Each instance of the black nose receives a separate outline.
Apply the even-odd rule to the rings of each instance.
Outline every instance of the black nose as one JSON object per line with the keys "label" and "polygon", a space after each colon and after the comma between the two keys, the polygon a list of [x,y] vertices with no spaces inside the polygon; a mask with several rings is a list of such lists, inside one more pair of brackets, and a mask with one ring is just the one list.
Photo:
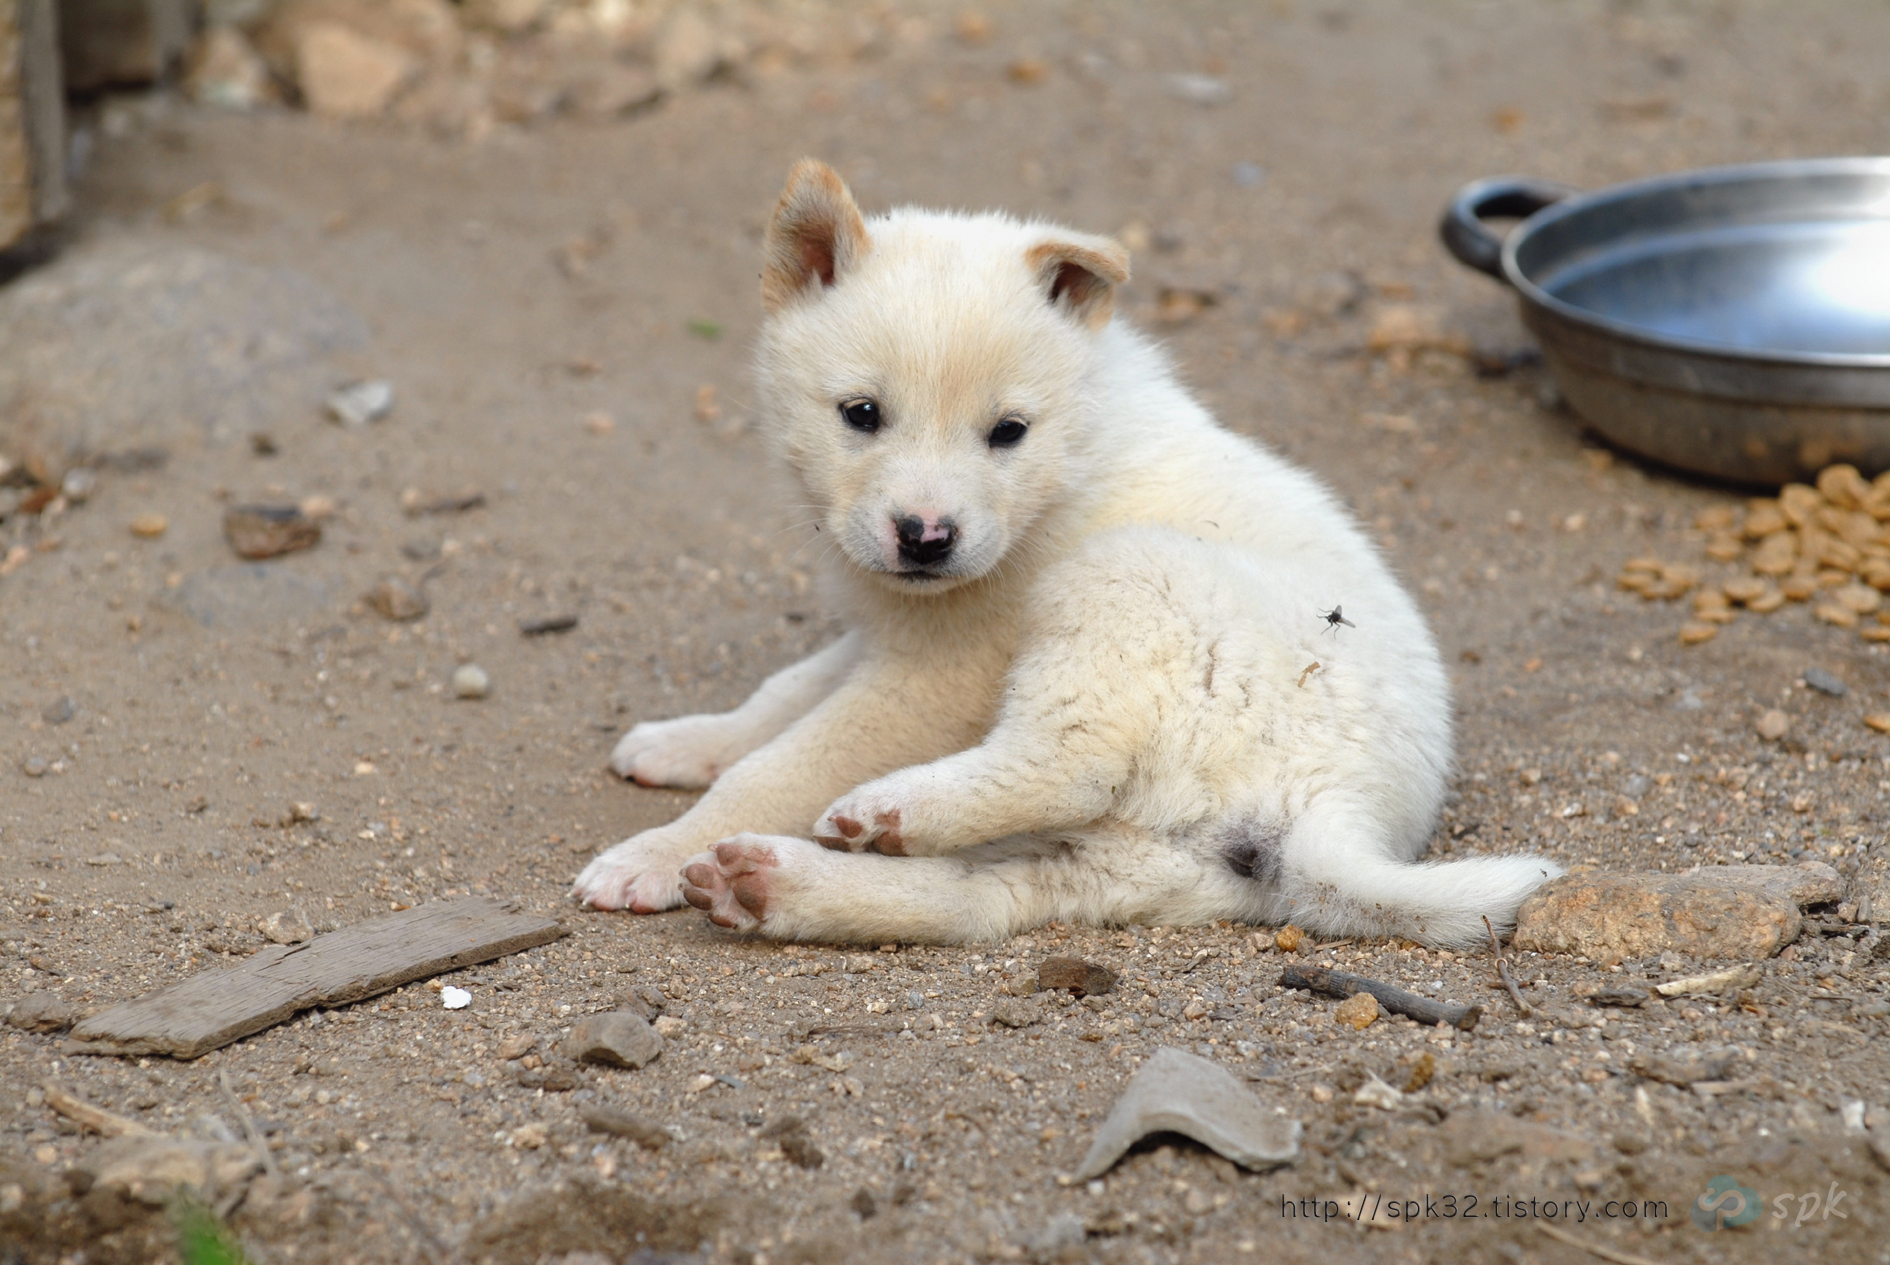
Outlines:
{"label": "black nose", "polygon": [[907,516],[897,520],[895,524],[900,556],[905,561],[920,566],[929,566],[943,561],[953,549],[957,533],[955,525],[947,518],[929,524],[917,516]]}

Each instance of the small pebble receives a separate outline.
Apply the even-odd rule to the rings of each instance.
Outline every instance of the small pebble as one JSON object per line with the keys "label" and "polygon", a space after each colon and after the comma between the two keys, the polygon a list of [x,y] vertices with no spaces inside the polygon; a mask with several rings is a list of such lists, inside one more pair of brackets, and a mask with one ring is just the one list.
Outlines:
{"label": "small pebble", "polygon": [[569,631],[577,626],[578,618],[574,613],[569,615],[558,615],[521,621],[519,625],[520,631],[524,636],[534,636]]}
{"label": "small pebble", "polygon": [[476,664],[464,664],[455,669],[451,679],[452,688],[456,697],[470,700],[483,699],[488,695],[490,683],[488,674]]}
{"label": "small pebble", "polygon": [[1864,715],[1863,722],[1866,726],[1880,733],[1890,733],[1890,712],[1873,712]]}
{"label": "small pebble", "polygon": [[1789,727],[1789,718],[1783,711],[1776,709],[1769,709],[1762,715],[1757,723],[1757,731],[1762,738],[1768,741],[1776,741],[1784,736]]}
{"label": "small pebble", "polygon": [[1679,638],[1683,645],[1697,645],[1711,640],[1717,635],[1718,627],[1712,623],[1695,620],[1684,623],[1680,629]]}
{"label": "small pebble", "polygon": [[1219,105],[1231,100],[1233,94],[1231,86],[1226,79],[1204,74],[1182,72],[1166,76],[1165,85],[1171,95],[1197,105],[1208,106]]}
{"label": "small pebble", "polygon": [[1113,990],[1119,977],[1115,972],[1106,967],[1085,960],[1054,955],[1043,960],[1036,971],[1040,988],[1070,990],[1077,998],[1108,993]]}
{"label": "small pebble", "polygon": [[75,713],[75,705],[69,696],[62,696],[42,709],[41,716],[46,723],[53,725],[63,724],[71,719]]}
{"label": "small pebble", "polygon": [[322,528],[319,522],[309,517],[297,506],[244,505],[233,507],[225,512],[223,522],[226,537],[237,554],[247,560],[260,560],[314,547],[322,540]]}
{"label": "small pebble", "polygon": [[611,1011],[586,1016],[574,1024],[562,1047],[565,1055],[573,1060],[623,1068],[640,1068],[663,1053],[664,1043],[660,1033],[638,1015],[630,1011]]}
{"label": "small pebble", "polygon": [[152,539],[162,536],[168,528],[168,520],[165,515],[154,513],[146,513],[138,516],[131,520],[129,529],[133,535],[141,538]]}
{"label": "small pebble", "polygon": [[469,991],[448,985],[442,988],[441,995],[444,1007],[449,1010],[455,1010],[465,1008],[471,1004],[472,996]]}
{"label": "small pebble", "polygon": [[1847,690],[1845,683],[1828,670],[1815,666],[1804,670],[1803,677],[1806,686],[1833,697],[1843,697]]}
{"label": "small pebble", "polygon": [[364,426],[387,416],[394,404],[394,389],[391,382],[384,380],[369,380],[347,385],[334,393],[326,400],[326,410],[333,419],[347,426]]}
{"label": "small pebble", "polygon": [[1289,924],[1278,931],[1275,935],[1274,939],[1276,947],[1282,952],[1298,952],[1305,940],[1304,934],[1297,926]]}
{"label": "small pebble", "polygon": [[1378,1000],[1372,994],[1362,992],[1353,995],[1334,1009],[1333,1022],[1361,1031],[1375,1022],[1380,1012]]}
{"label": "small pebble", "polygon": [[26,758],[21,765],[21,770],[27,777],[34,778],[42,777],[48,770],[49,764],[44,758],[35,756]]}
{"label": "small pebble", "polygon": [[61,483],[61,492],[71,504],[81,504],[88,500],[96,489],[97,481],[96,476],[90,469],[76,468],[67,473]]}
{"label": "small pebble", "polygon": [[1033,1004],[1019,999],[1005,998],[997,1002],[992,1009],[991,1016],[994,1022],[1009,1028],[1017,1029],[1030,1026],[1041,1021],[1041,1015]]}
{"label": "small pebble", "polygon": [[398,623],[419,619],[427,614],[430,607],[424,594],[398,577],[385,577],[365,597],[367,604],[384,618]]}

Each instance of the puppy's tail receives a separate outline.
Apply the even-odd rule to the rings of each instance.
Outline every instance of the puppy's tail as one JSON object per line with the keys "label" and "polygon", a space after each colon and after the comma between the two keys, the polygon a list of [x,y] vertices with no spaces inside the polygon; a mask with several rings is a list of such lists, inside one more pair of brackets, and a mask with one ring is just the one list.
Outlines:
{"label": "puppy's tail", "polygon": [[[1564,872],[1561,866],[1544,858],[1525,855],[1482,857],[1444,862],[1412,863],[1395,860],[1382,848],[1356,834],[1336,838],[1309,820],[1297,824],[1283,852],[1279,886],[1292,920],[1309,931],[1328,936],[1401,936],[1434,947],[1465,948],[1487,941],[1486,916],[1499,934],[1513,928],[1520,903],[1540,885]],[[1321,838],[1303,836],[1316,829]]]}

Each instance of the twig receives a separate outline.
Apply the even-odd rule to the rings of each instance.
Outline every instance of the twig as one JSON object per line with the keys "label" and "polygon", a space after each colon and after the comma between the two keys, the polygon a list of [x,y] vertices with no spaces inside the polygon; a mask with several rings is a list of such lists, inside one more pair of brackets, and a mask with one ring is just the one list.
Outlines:
{"label": "twig", "polygon": [[233,1090],[226,1070],[219,1069],[218,1078],[220,1086],[235,1113],[249,1143],[258,1154],[268,1175],[278,1181],[282,1175],[265,1140],[261,1135],[245,1105]]}
{"label": "twig", "polygon": [[1485,915],[1483,919],[1489,932],[1499,978],[1514,1000],[1522,1017],[1527,1018],[1533,1013],[1532,1008],[1525,1002],[1515,981],[1509,972],[1506,959],[1489,918]]}
{"label": "twig", "polygon": [[157,1136],[156,1132],[139,1122],[99,1108],[68,1092],[49,1079],[42,1084],[46,1103],[59,1113],[105,1137],[128,1136]]}
{"label": "twig", "polygon": [[1389,1011],[1405,1015],[1425,1025],[1443,1023],[1464,1031],[1472,1030],[1480,1016],[1480,1007],[1448,1005],[1414,994],[1390,984],[1349,973],[1316,966],[1293,965],[1285,968],[1280,979],[1281,986],[1290,989],[1304,989],[1344,999],[1360,992],[1370,993]]}
{"label": "twig", "polygon": [[1661,1265],[1650,1258],[1622,1251],[1588,1241],[1575,1234],[1552,1225],[1538,1224],[1536,1228],[1542,1233],[1561,1242],[1618,1265]]}

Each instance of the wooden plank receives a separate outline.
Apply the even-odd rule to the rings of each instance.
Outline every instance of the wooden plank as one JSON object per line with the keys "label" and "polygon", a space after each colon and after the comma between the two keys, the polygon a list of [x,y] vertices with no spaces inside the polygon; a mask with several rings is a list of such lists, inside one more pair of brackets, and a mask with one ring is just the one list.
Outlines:
{"label": "wooden plank", "polygon": [[0,249],[15,243],[36,227],[58,216],[66,208],[64,106],[53,0],[0,0]]}
{"label": "wooden plank", "polygon": [[205,971],[165,989],[109,1008],[76,1025],[64,1051],[76,1054],[166,1055],[190,1060],[288,1019],[309,1007],[347,1004],[391,990],[406,983],[547,943],[568,934],[557,920],[519,911],[517,904],[478,896],[436,901],[315,938],[297,946],[270,946],[233,968]]}

